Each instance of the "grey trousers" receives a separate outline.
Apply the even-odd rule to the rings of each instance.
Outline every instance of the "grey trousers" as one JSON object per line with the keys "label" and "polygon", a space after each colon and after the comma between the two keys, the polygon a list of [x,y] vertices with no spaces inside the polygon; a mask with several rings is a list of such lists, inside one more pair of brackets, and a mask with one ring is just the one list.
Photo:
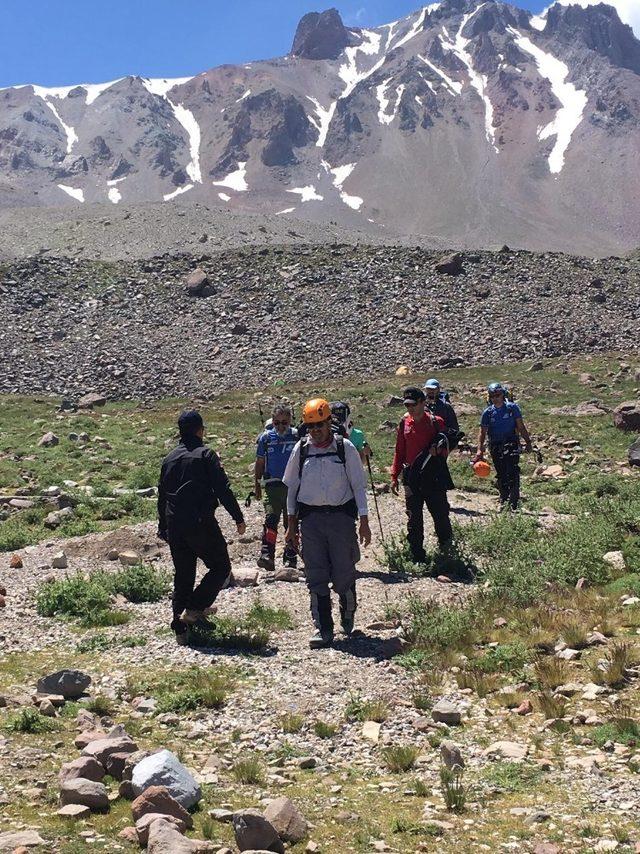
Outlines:
{"label": "grey trousers", "polygon": [[329,596],[329,583],[338,595],[344,595],[355,584],[356,574],[356,564],[360,559],[360,552],[357,538],[355,521],[350,515],[340,512],[333,513],[311,512],[300,521],[302,552],[306,580],[310,594]]}

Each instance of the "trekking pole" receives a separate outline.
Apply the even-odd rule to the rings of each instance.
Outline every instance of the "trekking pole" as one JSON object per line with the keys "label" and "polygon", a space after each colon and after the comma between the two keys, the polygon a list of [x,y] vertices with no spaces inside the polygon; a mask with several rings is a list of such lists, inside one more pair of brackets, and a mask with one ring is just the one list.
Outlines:
{"label": "trekking pole", "polygon": [[374,502],[375,507],[379,525],[381,537],[383,544],[385,541],[377,497],[374,483],[372,470],[369,457],[367,455],[367,466],[370,478],[371,483]]}

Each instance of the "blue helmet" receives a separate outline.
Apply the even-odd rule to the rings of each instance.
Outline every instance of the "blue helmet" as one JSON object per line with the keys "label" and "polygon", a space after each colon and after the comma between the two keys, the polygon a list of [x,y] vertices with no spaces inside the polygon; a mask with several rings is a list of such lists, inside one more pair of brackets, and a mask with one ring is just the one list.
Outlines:
{"label": "blue helmet", "polygon": [[501,392],[501,393],[505,394],[505,390],[503,386],[500,382],[491,382],[488,386],[488,390],[489,394],[497,393]]}
{"label": "blue helmet", "polygon": [[435,378],[430,378],[425,382],[424,387],[426,389],[433,389],[440,390],[440,385],[439,381]]}

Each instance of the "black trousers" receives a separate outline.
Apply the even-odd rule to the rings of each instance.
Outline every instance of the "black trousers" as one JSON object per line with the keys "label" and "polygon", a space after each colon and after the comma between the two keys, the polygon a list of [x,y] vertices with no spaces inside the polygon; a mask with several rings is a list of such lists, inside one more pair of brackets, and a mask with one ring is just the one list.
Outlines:
{"label": "black trousers", "polygon": [[435,532],[440,546],[444,546],[453,536],[452,528],[449,515],[450,511],[446,490],[433,490],[426,499],[418,494],[411,491],[409,487],[405,485],[405,500],[407,519],[407,530],[408,540],[414,562],[419,563],[427,561],[424,546],[424,522],[423,509],[425,505],[433,520]]}
{"label": "black trousers", "polygon": [[[179,615],[186,609],[203,610],[213,603],[224,584],[231,570],[231,566],[226,542],[216,519],[213,516],[193,528],[169,527],[168,539],[174,567],[173,615],[172,627],[175,630],[184,626],[179,619]],[[209,569],[195,589],[197,558]]]}
{"label": "black trousers", "polygon": [[517,508],[520,497],[520,477],[519,454],[514,452],[516,445],[504,443],[491,446],[490,451],[496,474],[496,478],[502,505],[508,503],[513,509]]}

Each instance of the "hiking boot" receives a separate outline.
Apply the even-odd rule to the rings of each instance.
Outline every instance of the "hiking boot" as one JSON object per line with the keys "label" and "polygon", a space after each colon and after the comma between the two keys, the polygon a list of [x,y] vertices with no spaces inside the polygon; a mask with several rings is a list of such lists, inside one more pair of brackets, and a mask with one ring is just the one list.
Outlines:
{"label": "hiking boot", "polygon": [[188,635],[188,631],[185,631],[175,634],[176,643],[180,646],[187,646],[189,642]]}
{"label": "hiking boot", "polygon": [[190,627],[202,622],[211,625],[207,622],[205,611],[196,609],[186,609],[181,615],[179,619]]}
{"label": "hiking boot", "polygon": [[353,633],[355,620],[354,618],[354,614],[341,614],[340,620],[342,629],[345,635],[349,636]]}
{"label": "hiking boot", "polygon": [[318,630],[309,640],[309,647],[312,649],[326,648],[332,645],[334,638],[333,631],[327,630],[322,631]]}
{"label": "hiking boot", "polygon": [[257,560],[257,566],[264,569],[267,571],[271,572],[275,570],[275,561],[272,557],[267,554],[263,553]]}

